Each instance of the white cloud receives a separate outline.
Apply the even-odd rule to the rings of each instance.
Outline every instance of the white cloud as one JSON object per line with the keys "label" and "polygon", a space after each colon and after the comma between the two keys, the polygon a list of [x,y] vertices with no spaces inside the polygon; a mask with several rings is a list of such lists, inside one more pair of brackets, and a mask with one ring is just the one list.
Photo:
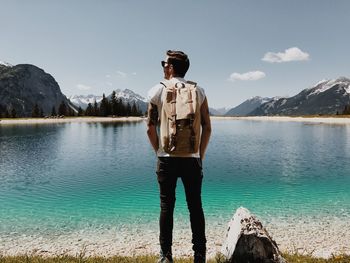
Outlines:
{"label": "white cloud", "polygon": [[276,52],[278,53],[271,52],[267,52],[262,59],[264,61],[272,63],[278,63],[294,61],[305,61],[309,60],[309,56],[310,57],[308,53],[304,52],[297,47],[287,48],[284,52]]}
{"label": "white cloud", "polygon": [[118,70],[117,72],[116,70],[117,76],[124,78],[128,77],[127,76],[127,73],[123,72]]}
{"label": "white cloud", "polygon": [[133,72],[132,74],[133,76],[137,75],[136,72]]}
{"label": "white cloud", "polygon": [[104,77],[109,78],[112,76],[108,74]]}
{"label": "white cloud", "polygon": [[88,90],[93,89],[91,87],[83,84],[78,84],[77,87],[79,90]]}
{"label": "white cloud", "polygon": [[113,83],[109,82],[104,83],[109,86],[113,86]]}
{"label": "white cloud", "polygon": [[267,75],[264,72],[260,71],[251,71],[249,72],[243,73],[239,73],[235,72],[230,75],[229,80],[231,81],[240,80],[245,81],[249,81],[258,80],[263,78]]}

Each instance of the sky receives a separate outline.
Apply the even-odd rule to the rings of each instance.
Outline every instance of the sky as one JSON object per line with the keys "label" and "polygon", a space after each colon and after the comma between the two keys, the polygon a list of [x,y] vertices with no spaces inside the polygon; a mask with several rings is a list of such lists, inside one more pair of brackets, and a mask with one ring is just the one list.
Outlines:
{"label": "sky", "polygon": [[210,108],[231,108],[254,96],[270,97],[279,96],[292,96],[324,79],[333,79],[341,76],[350,77],[350,0],[242,0],[198,1],[180,0],[176,1],[162,0],[94,0],[0,0],[1,25],[0,30],[0,61],[12,64],[33,64],[43,69],[54,77],[65,95],[110,94],[113,90],[128,88],[145,97],[151,88],[162,80],[163,74],[160,61],[165,59],[166,50],[181,50],[189,55],[191,66],[185,78],[196,82],[205,90]]}

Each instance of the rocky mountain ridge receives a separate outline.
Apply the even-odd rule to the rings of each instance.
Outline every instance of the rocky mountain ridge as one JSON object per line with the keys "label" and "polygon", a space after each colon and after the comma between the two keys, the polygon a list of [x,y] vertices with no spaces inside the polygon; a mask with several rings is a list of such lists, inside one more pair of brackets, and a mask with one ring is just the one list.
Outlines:
{"label": "rocky mountain ridge", "polygon": [[235,107],[231,109],[225,113],[225,116],[245,116],[263,104],[269,101],[271,101],[272,98],[262,97],[258,96],[256,96],[247,100]]}
{"label": "rocky mountain ridge", "polygon": [[224,116],[253,116],[276,115],[294,116],[299,115],[304,115],[333,114],[342,113],[346,105],[350,105],[350,79],[345,77],[340,77],[335,79],[325,80],[320,81],[311,87],[303,90],[294,96],[290,97],[281,97],[265,98],[257,96],[249,99],[228,111]]}
{"label": "rocky mountain ridge", "polygon": [[57,111],[61,103],[63,102],[72,109],[76,110],[74,105],[63,95],[57,82],[52,76],[39,67],[29,64],[20,64],[13,66],[7,63],[0,63],[0,103],[1,107],[9,112],[15,112],[17,117],[28,117],[32,115],[33,108],[37,104],[45,115],[50,115],[53,108]]}
{"label": "rocky mountain ridge", "polygon": [[255,116],[268,115],[287,115],[285,116],[302,115],[327,114],[335,114],[340,113],[344,110],[345,106],[350,104],[350,79],[343,77],[338,77],[340,78],[329,80],[324,80],[319,82],[312,87],[303,90],[295,96],[287,98],[275,98],[261,105],[247,115]]}

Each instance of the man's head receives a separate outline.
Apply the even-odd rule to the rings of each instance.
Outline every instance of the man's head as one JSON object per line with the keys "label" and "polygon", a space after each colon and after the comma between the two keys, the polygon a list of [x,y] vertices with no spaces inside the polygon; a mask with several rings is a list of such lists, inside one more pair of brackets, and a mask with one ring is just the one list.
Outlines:
{"label": "man's head", "polygon": [[185,77],[186,74],[190,65],[190,63],[188,57],[184,52],[180,51],[168,50],[166,54],[167,56],[165,61],[162,61],[162,65],[164,69],[164,76],[166,79],[170,79],[172,77]]}

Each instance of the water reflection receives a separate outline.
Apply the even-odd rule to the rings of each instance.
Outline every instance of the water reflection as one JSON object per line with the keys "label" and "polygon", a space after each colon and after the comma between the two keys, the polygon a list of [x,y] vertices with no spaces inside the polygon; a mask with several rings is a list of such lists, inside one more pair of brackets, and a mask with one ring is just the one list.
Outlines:
{"label": "water reflection", "polygon": [[[54,166],[54,162],[57,158],[60,134],[64,129],[64,125],[43,125],[17,126],[0,126],[0,145],[1,149],[0,160],[0,171],[2,183],[0,187],[8,187],[10,186],[19,190],[31,190],[31,185],[41,184],[45,184],[49,182],[49,172]],[[36,173],[31,173],[32,167],[36,167]]]}
{"label": "water reflection", "polygon": [[[26,227],[32,230],[39,225],[47,228],[66,229],[120,222],[147,216],[146,221],[156,220],[159,212],[159,198],[157,181],[155,173],[156,165],[156,158],[146,135],[146,126],[144,122],[115,122],[111,123],[71,123],[52,125],[6,127],[0,126],[0,231]],[[243,204],[257,213],[287,215],[311,211],[318,213],[317,209],[328,214],[334,206],[341,207],[343,214],[350,214],[350,195],[347,187],[350,182],[350,146],[348,126],[306,125],[299,123],[286,123],[243,121],[213,121],[213,135],[204,164],[203,204],[211,220],[216,220],[218,214],[231,216],[232,210]],[[176,207],[179,218],[188,214],[182,187],[178,187],[179,194]]]}

